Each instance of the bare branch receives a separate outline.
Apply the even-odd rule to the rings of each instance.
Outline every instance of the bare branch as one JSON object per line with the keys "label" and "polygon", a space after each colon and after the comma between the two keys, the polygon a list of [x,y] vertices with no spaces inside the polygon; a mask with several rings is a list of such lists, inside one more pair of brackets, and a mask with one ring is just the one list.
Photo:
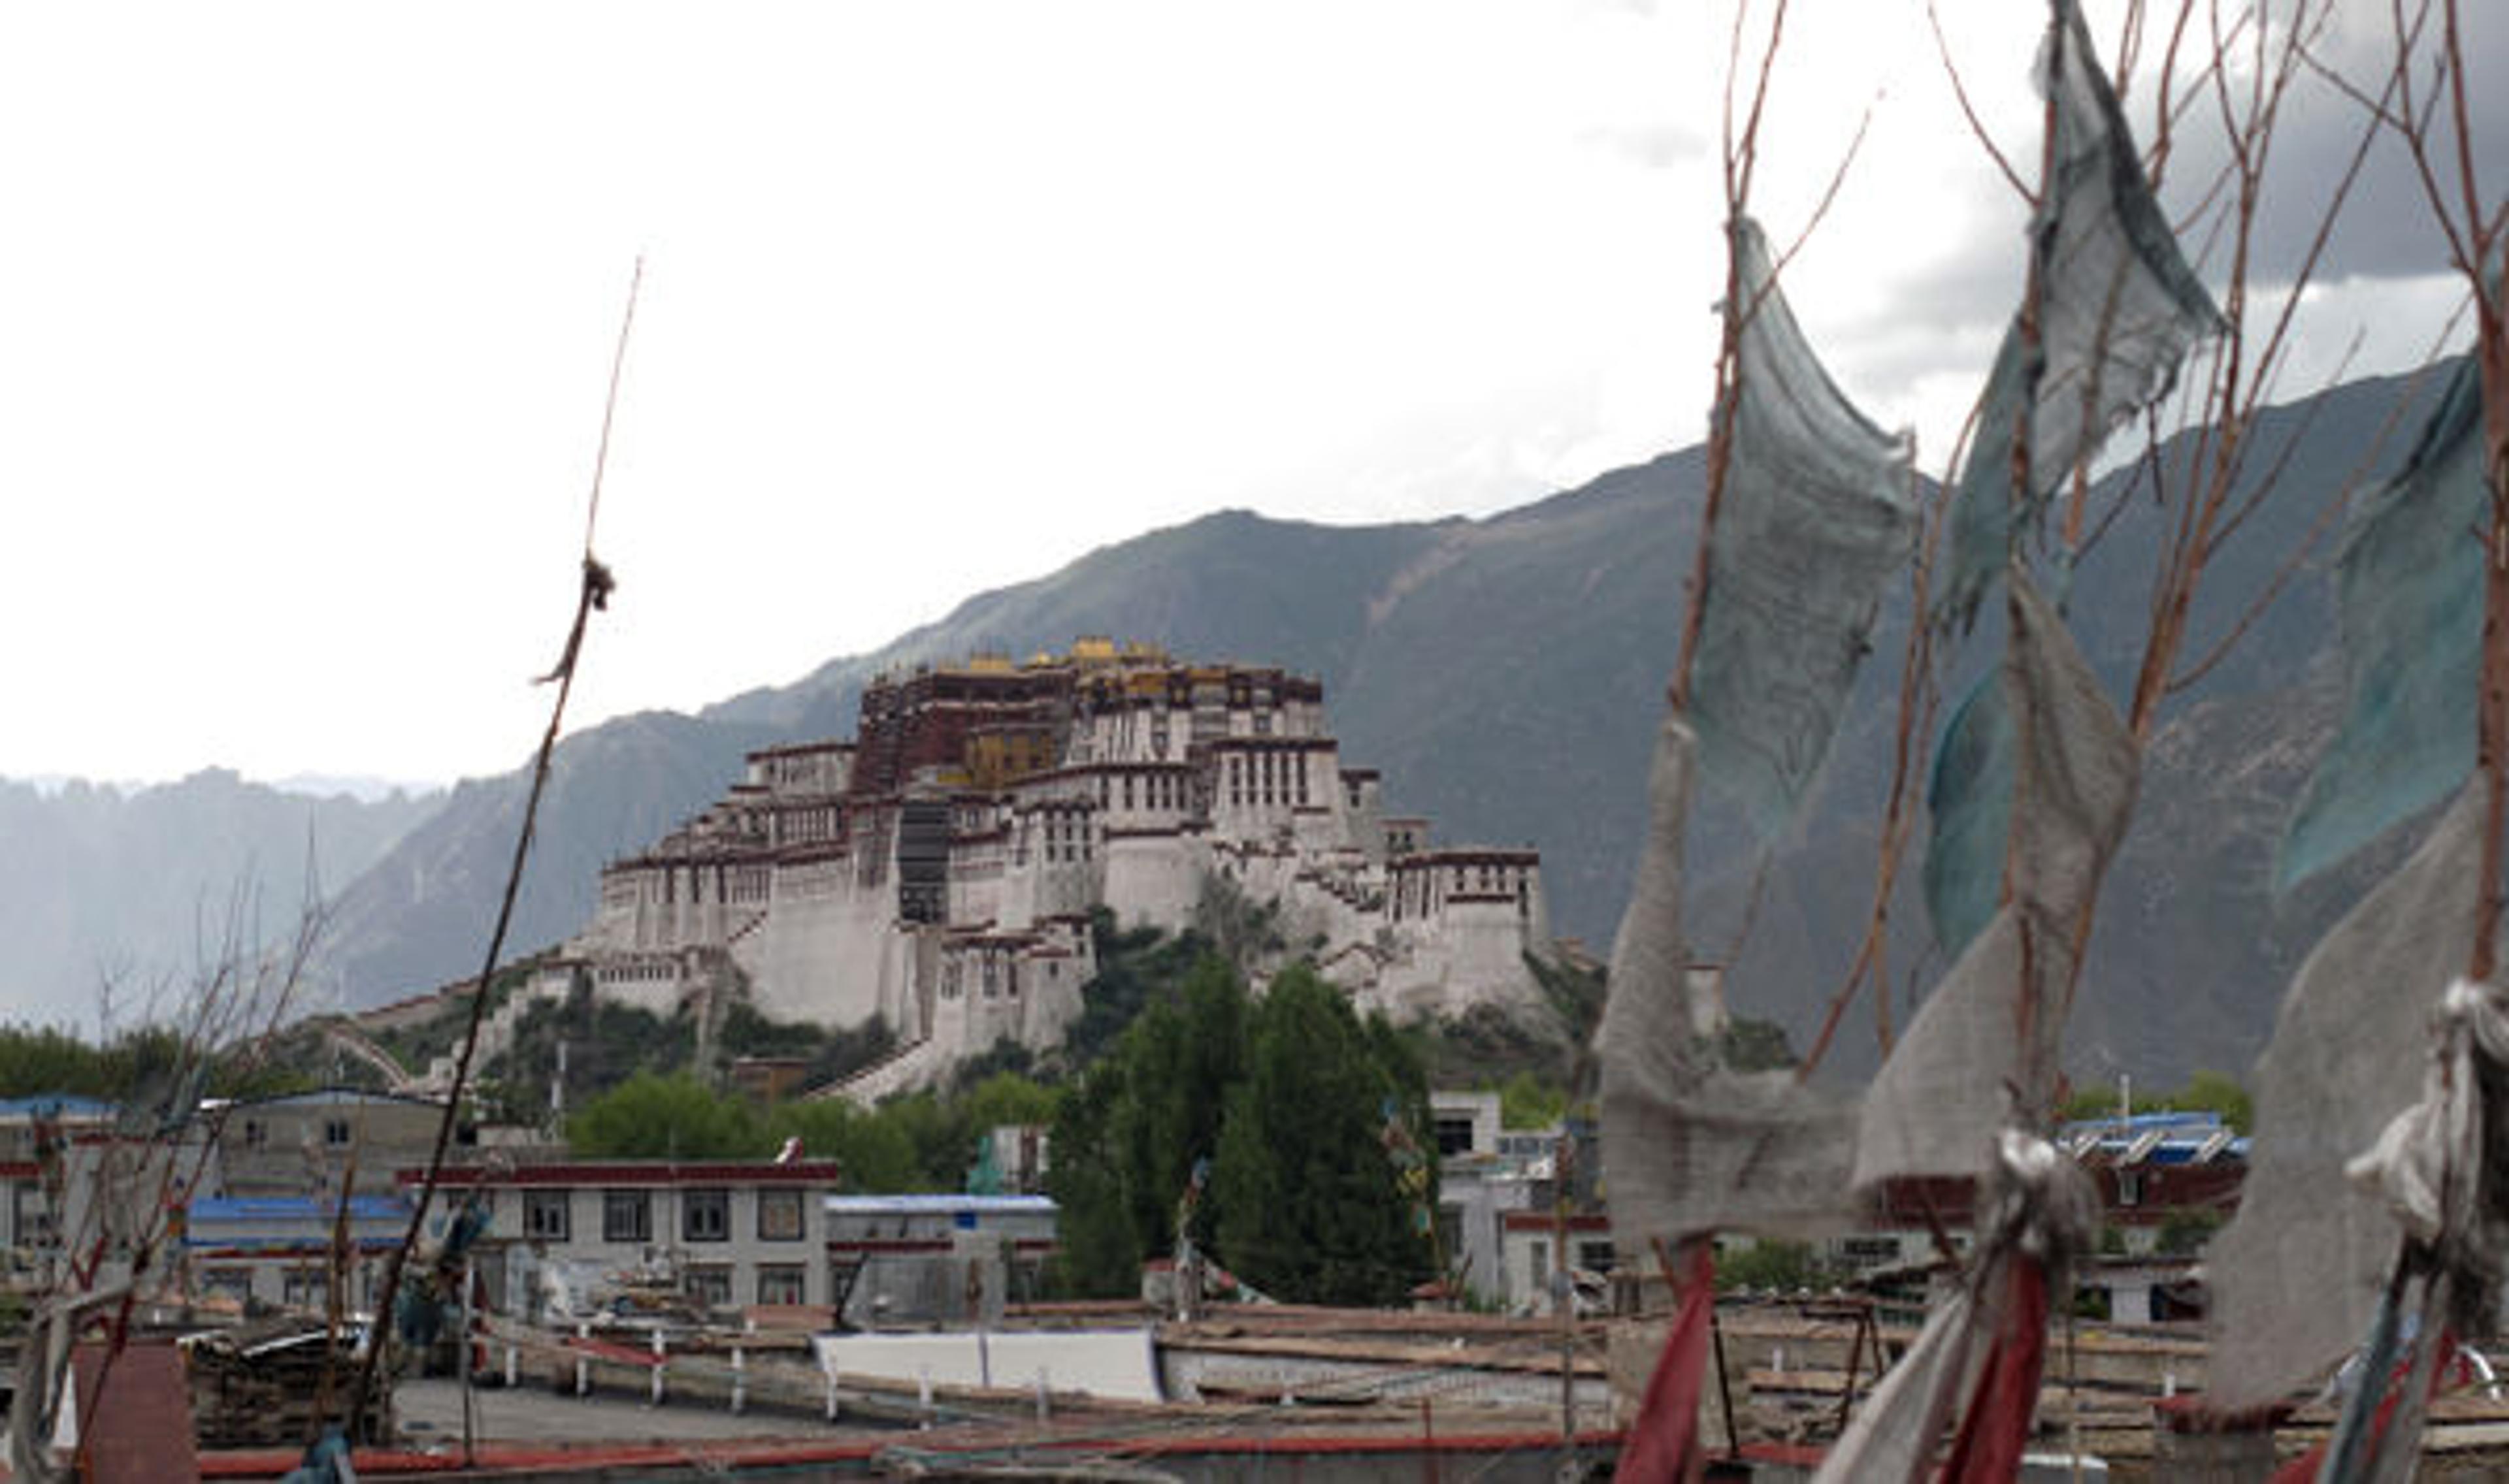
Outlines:
{"label": "bare branch", "polygon": [[1941,61],[1960,107],[1976,140],[2016,194],[2026,201],[2035,204],[2039,197],[2022,179],[1985,129],[1972,104],[1941,25],[1936,0],[1928,0],[1927,13]]}

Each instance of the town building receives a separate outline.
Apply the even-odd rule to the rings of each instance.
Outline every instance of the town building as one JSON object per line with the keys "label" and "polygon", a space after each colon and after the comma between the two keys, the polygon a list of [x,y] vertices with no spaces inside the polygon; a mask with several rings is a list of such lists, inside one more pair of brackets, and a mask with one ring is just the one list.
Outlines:
{"label": "town building", "polygon": [[1519,1314],[1553,1313],[1557,1296],[1554,1278],[1564,1261],[1574,1280],[1596,1301],[1617,1264],[1594,1167],[1592,1125],[1574,1131],[1587,1163],[1571,1163],[1567,1180],[1567,1210],[1560,1210],[1560,1153],[1572,1131],[1565,1123],[1530,1130],[1504,1128],[1498,1093],[1441,1091],[1431,1093],[1431,1113],[1441,1162],[1437,1230],[1440,1254],[1467,1301]]}
{"label": "town building", "polygon": [[828,1260],[834,1286],[831,1302],[840,1321],[854,1328],[998,1321],[1005,1303],[1036,1298],[1045,1265],[1055,1252],[1060,1215],[1055,1202],[1041,1195],[868,1194],[830,1196],[825,1203]]}
{"label": "town building", "polygon": [[896,1033],[902,1050],[844,1090],[864,1101],[927,1082],[1004,1039],[1040,1051],[1058,1045],[1095,970],[1092,913],[1105,909],[1122,925],[1181,930],[1216,894],[1270,908],[1280,938],[1365,1007],[1407,1019],[1488,1006],[1538,1017],[1546,1005],[1524,956],[1549,950],[1548,916],[1534,849],[1436,845],[1424,820],[1386,817],[1376,772],[1344,766],[1326,725],[1321,684],[1278,668],[1178,660],[1158,649],[1083,639],[1070,651],[1020,661],[988,657],[881,677],[864,689],[857,736],[760,750],[723,798],[654,844],[604,869],[595,914],[534,986],[546,997],[587,981],[597,993],[665,1013],[734,986],[772,1018],[852,1027],[878,1018]]}
{"label": "town building", "polygon": [[98,1199],[100,1167],[127,1145],[115,1132],[117,1110],[110,1104],[78,1096],[45,1095],[0,1101],[0,1243],[13,1276],[51,1278],[75,1253],[104,1235]]}
{"label": "town building", "polygon": [[181,1245],[184,1290],[197,1296],[229,1298],[242,1306],[281,1306],[318,1311],[325,1309],[334,1273],[343,1277],[341,1303],[351,1311],[371,1311],[377,1301],[382,1273],[407,1234],[411,1206],[398,1192],[346,1196],[311,1196],[195,1197],[188,1205]]}
{"label": "town building", "polygon": [[[202,1195],[232,1198],[307,1197],[324,1193],[388,1194],[394,1191],[398,1169],[428,1162],[439,1132],[446,1103],[440,1098],[370,1090],[331,1087],[285,1094],[212,1103],[203,1111],[213,1136],[211,1158],[204,1171]],[[475,1142],[475,1131],[467,1120],[456,1130],[455,1144],[465,1148]]]}
{"label": "town building", "polygon": [[[475,1194],[489,1204],[489,1223],[478,1243],[480,1274],[491,1307],[529,1316],[568,1308],[587,1288],[646,1278],[702,1307],[825,1305],[832,1298],[825,1202],[840,1182],[834,1161],[751,1162],[597,1161],[505,1159],[445,1168],[436,1199],[449,1208]],[[404,1191],[417,1190],[426,1171],[412,1168],[397,1174]]]}

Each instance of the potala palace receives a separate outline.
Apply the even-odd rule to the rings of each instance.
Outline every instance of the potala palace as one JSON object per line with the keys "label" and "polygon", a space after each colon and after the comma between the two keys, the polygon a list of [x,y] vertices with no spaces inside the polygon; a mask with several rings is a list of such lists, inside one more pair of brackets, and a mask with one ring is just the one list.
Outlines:
{"label": "potala palace", "polygon": [[1123,925],[1184,929],[1208,892],[1273,906],[1279,938],[1367,1008],[1404,1019],[1481,1007],[1537,1015],[1544,1001],[1524,955],[1551,950],[1536,850],[1432,846],[1426,820],[1386,815],[1375,771],[1342,766],[1317,681],[1270,668],[1186,662],[1150,648],[1084,639],[1067,653],[1016,662],[992,657],[878,678],[864,689],[857,739],[778,747],[749,755],[746,776],[710,807],[645,850],[604,869],[596,916],[563,948],[563,972],[590,978],[596,992],[668,1014],[694,996],[741,985],[758,1009],[774,1018],[850,1026],[880,1016],[897,1032],[902,1051],[843,1089],[864,1099],[926,1082],[1004,1037],[1040,1051],[1058,1044],[1095,969],[1091,910],[1104,907]]}

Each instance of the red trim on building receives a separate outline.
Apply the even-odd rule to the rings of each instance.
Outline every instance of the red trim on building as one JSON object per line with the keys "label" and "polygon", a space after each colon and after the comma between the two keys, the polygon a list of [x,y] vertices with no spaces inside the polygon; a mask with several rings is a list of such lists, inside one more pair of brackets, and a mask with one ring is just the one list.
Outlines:
{"label": "red trim on building", "polygon": [[[702,1162],[698,1163],[597,1162],[562,1163],[491,1170],[473,1167],[446,1168],[438,1185],[457,1188],[491,1187],[606,1186],[835,1185],[841,1178],[841,1165],[835,1161],[807,1161],[782,1165],[760,1162]],[[395,1172],[398,1183],[407,1187],[424,1183],[424,1169],[405,1169]]]}

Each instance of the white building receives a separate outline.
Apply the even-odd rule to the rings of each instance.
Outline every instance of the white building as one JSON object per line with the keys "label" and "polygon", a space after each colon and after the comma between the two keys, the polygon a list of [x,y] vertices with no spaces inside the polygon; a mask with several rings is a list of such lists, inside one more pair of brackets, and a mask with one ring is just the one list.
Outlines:
{"label": "white building", "polygon": [[[474,1190],[486,1193],[491,1216],[479,1249],[498,1258],[482,1262],[493,1305],[508,1312],[531,1313],[543,1295],[542,1270],[554,1266],[581,1275],[665,1273],[690,1299],[707,1307],[818,1305],[831,1303],[825,1201],[840,1181],[836,1162],[686,1162],[618,1160],[450,1167],[439,1181],[437,1201],[455,1205]],[[425,1171],[402,1170],[402,1188],[415,1190]]]}
{"label": "white building", "polygon": [[1035,1195],[896,1194],[829,1196],[825,1201],[828,1256],[838,1318],[860,1329],[997,1321],[1006,1303],[1034,1297],[1044,1265],[1056,1250],[1060,1210],[1051,1199]]}
{"label": "white building", "polygon": [[1384,818],[1377,774],[1342,765],[1317,681],[1273,668],[1192,663],[1097,639],[1023,663],[992,658],[879,679],[865,689],[857,738],[762,750],[724,798],[648,849],[604,870],[597,910],[551,975],[587,975],[597,991],[667,1014],[693,993],[738,979],[767,1015],[848,1026],[881,1018],[905,1050],[846,1092],[864,1101],[923,1083],[1005,1038],[1040,1051],[1058,1044],[1095,969],[1090,913],[1108,908],[1123,924],[1180,930],[1213,884],[1276,908],[1279,932],[1363,1006],[1407,1019],[1490,1005],[1538,1017],[1546,1004],[1523,957],[1551,945],[1537,855],[1532,849],[1433,846],[1425,820]]}

